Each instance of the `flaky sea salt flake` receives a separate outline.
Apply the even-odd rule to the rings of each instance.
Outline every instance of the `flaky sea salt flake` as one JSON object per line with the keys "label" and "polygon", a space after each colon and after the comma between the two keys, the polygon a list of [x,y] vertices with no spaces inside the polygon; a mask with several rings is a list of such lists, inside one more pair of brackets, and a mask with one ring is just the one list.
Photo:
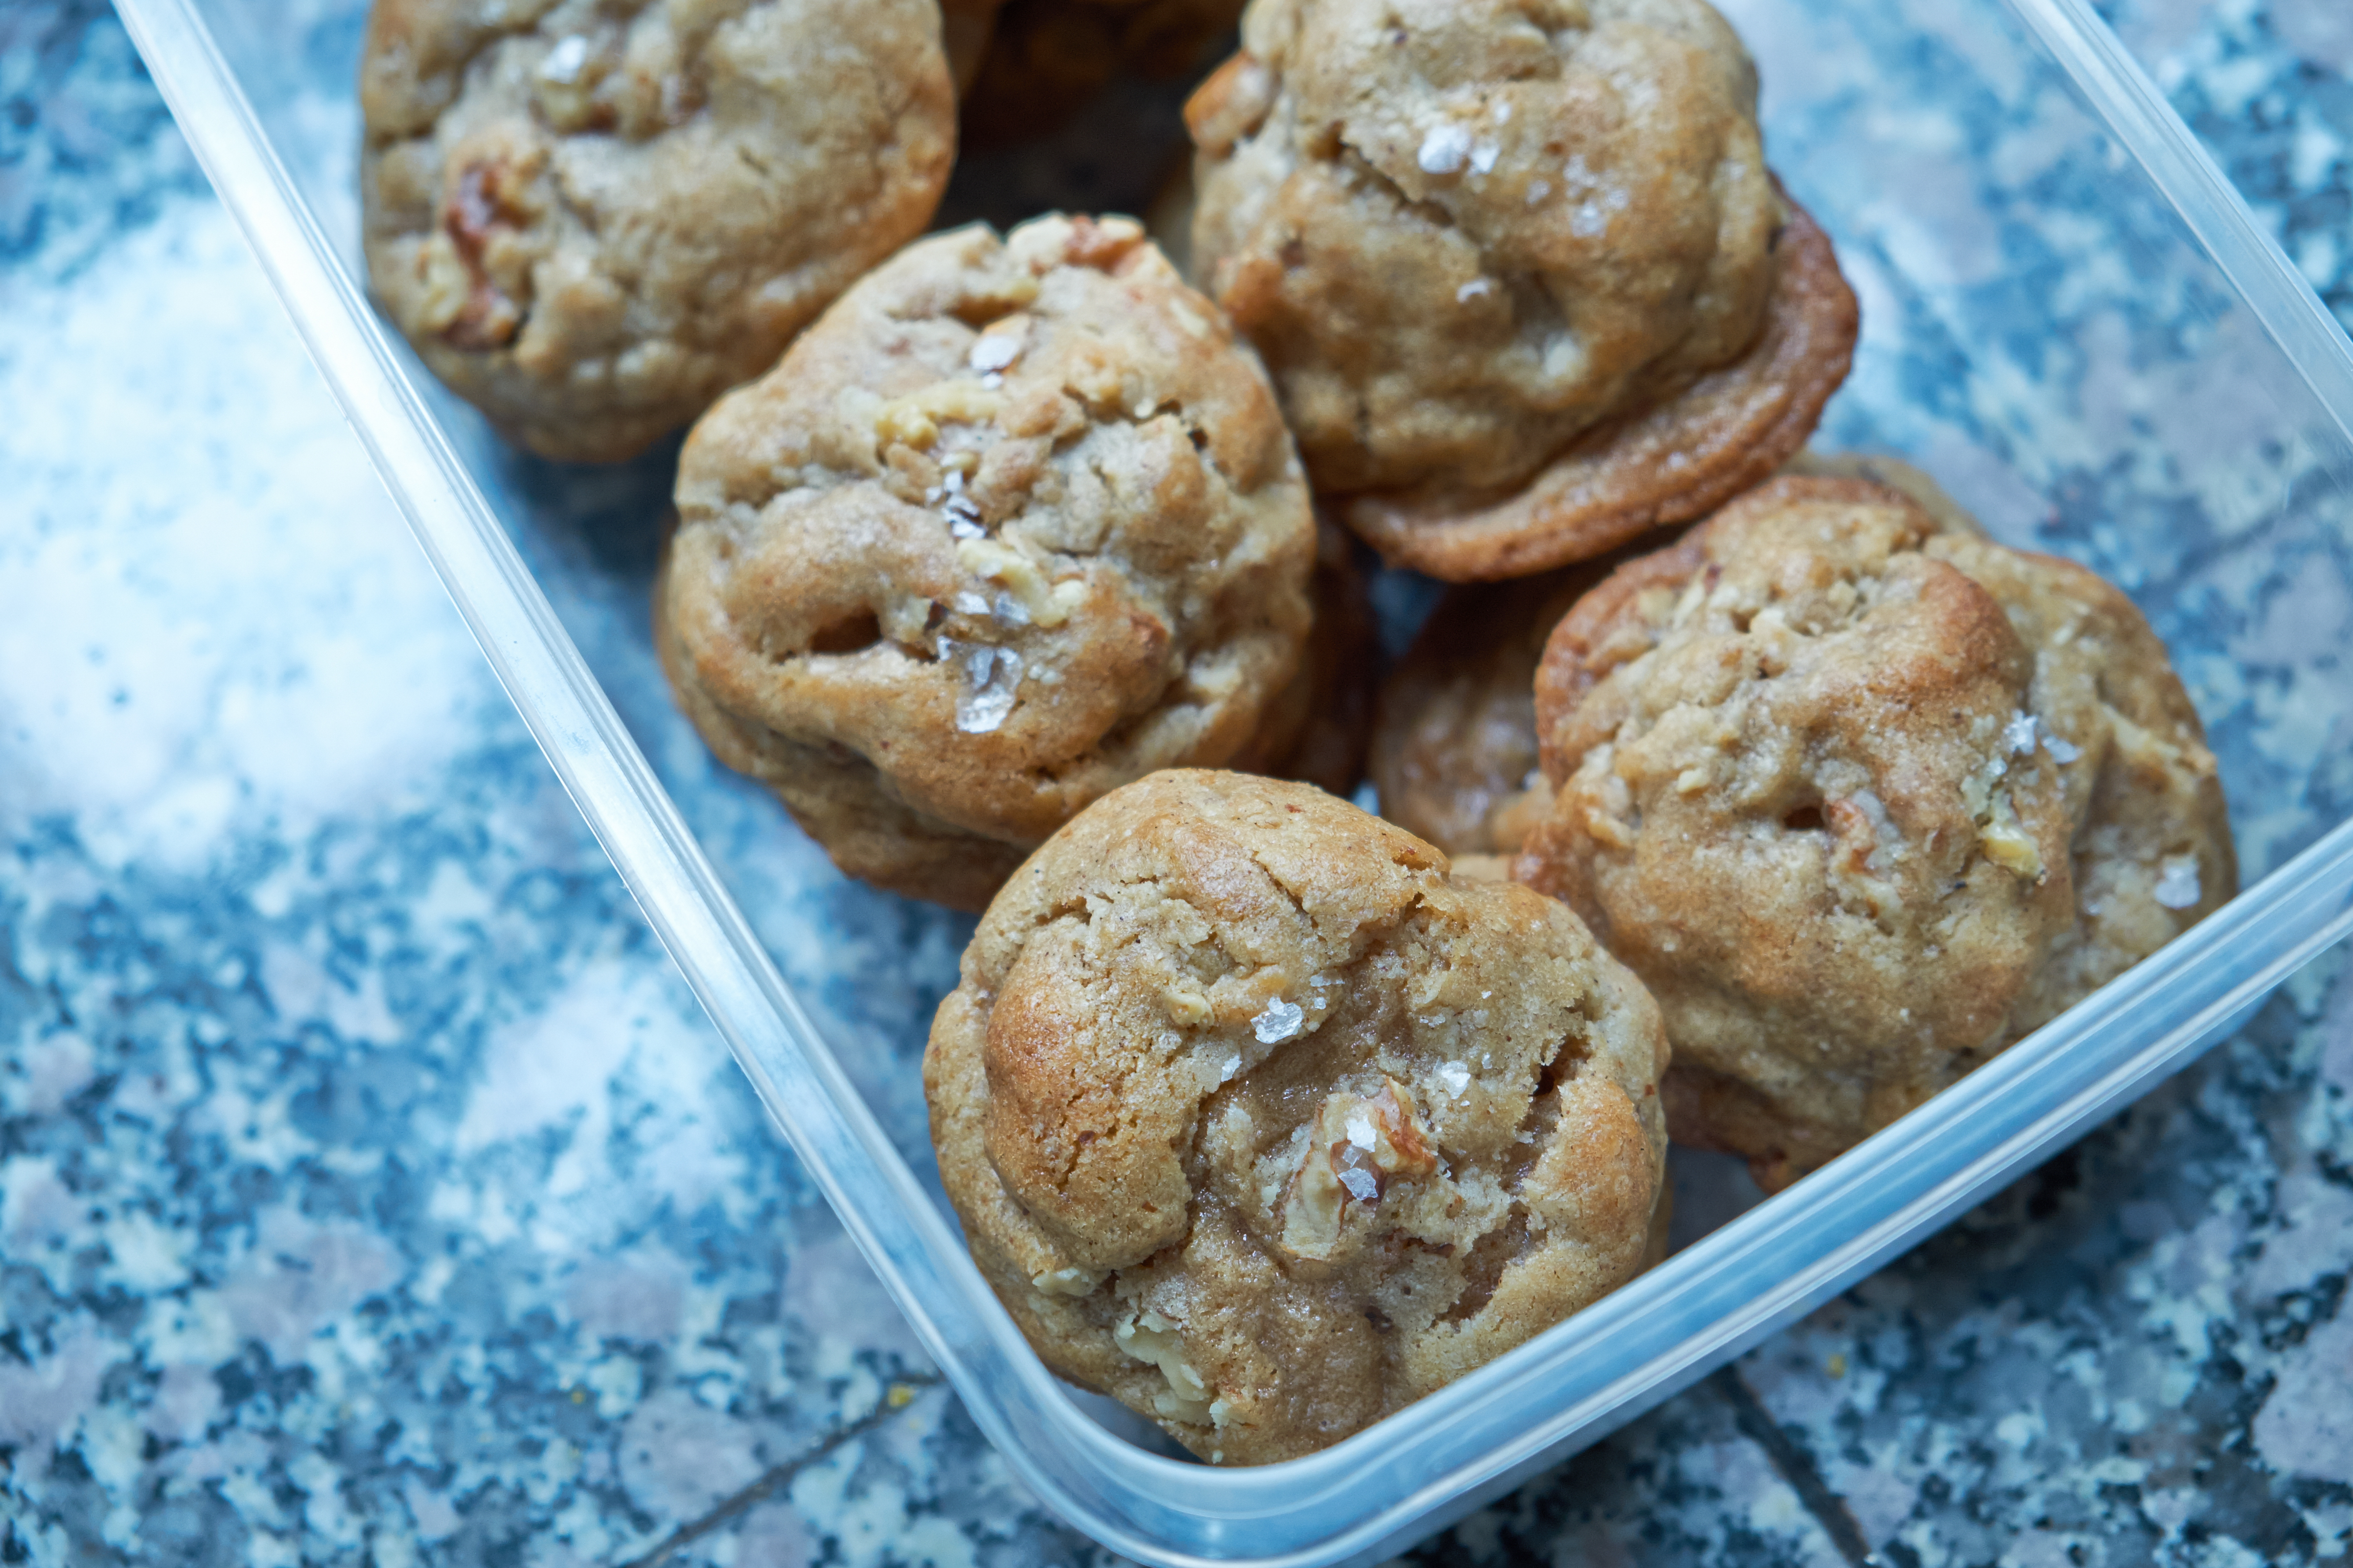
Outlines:
{"label": "flaky sea salt flake", "polygon": [[1471,153],[1472,139],[1469,131],[1461,125],[1447,121],[1429,131],[1418,153],[1418,163],[1426,174],[1443,174],[1459,172]]}
{"label": "flaky sea salt flake", "polygon": [[2161,863],[2159,876],[2153,890],[2153,897],[2161,906],[2172,910],[2189,909],[2200,901],[2202,890],[2198,860],[2194,854],[2168,858]]}
{"label": "flaky sea salt flake", "polygon": [[1456,297],[1458,303],[1465,303],[1492,292],[1493,286],[1490,280],[1482,278],[1464,283],[1457,290]]}
{"label": "flaky sea salt flake", "polygon": [[[981,538],[984,533],[979,509],[967,497],[952,494],[943,507],[952,535],[959,539]],[[959,477],[951,473],[950,479],[955,480]]]}
{"label": "flaky sea salt flake", "polygon": [[1012,325],[995,327],[980,335],[968,352],[967,363],[973,371],[984,373],[999,373],[1011,366],[1019,357],[1026,343],[1027,318],[1008,318]]}
{"label": "flaky sea salt flake", "polygon": [[589,46],[586,37],[574,35],[564,37],[552,48],[540,68],[539,74],[545,80],[561,85],[570,85],[577,81],[589,57]]}
{"label": "flaky sea salt flake", "polygon": [[2002,738],[2005,749],[2013,754],[2028,755],[2035,749],[2038,736],[2038,721],[2035,716],[2017,710],[2005,726]]}
{"label": "flaky sea salt flake", "polygon": [[1276,997],[1253,1019],[1253,1033],[1261,1044],[1275,1044],[1292,1039],[1301,1033],[1304,1023],[1304,1009],[1297,1005]]}
{"label": "flaky sea salt flake", "polygon": [[2070,764],[2079,760],[2083,754],[2081,749],[2070,742],[2055,734],[2046,732],[2043,739],[2043,746],[2055,762],[2063,765]]}
{"label": "flaky sea salt flake", "polygon": [[1016,650],[942,637],[937,643],[940,660],[958,666],[963,679],[956,707],[956,727],[962,732],[975,734],[991,733],[1000,727],[1015,705],[1022,673],[1022,659]]}
{"label": "flaky sea salt flake", "polygon": [[1451,1099],[1460,1100],[1467,1093],[1471,1079],[1470,1068],[1462,1062],[1450,1061],[1440,1065],[1436,1075]]}

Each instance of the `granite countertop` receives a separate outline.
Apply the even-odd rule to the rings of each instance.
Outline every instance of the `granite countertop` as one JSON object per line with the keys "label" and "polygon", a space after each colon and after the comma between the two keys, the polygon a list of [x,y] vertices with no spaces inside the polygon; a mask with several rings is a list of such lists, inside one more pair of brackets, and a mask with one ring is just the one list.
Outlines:
{"label": "granite countertop", "polygon": [[[0,14],[0,1563],[1094,1563],[1112,1560],[1042,1512],[975,1432],[780,1142],[486,669],[109,12],[87,0],[14,0]],[[1930,1243],[1696,1388],[1412,1554],[1427,1564],[2253,1564],[2340,1560],[2353,1542],[2353,1313],[2339,1312],[2353,1257],[2353,995],[2331,954],[2292,980],[2242,1035]],[[2353,325],[2353,13],[2338,0],[2116,0],[2106,9],[2336,311]],[[856,1006],[919,1014],[883,978]]]}

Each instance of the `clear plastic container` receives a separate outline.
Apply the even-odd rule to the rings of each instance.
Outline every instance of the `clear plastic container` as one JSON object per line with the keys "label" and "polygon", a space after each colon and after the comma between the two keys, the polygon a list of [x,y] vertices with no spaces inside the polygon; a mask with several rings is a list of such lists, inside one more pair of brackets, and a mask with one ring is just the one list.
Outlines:
{"label": "clear plastic container", "polygon": [[[617,471],[564,470],[514,456],[432,382],[364,303],[356,257],[354,73],[362,0],[119,0],[155,77],[496,672],[793,1146],[1004,1458],[1052,1510],[1118,1552],[1155,1563],[1374,1562],[1630,1419],[1902,1251],[2224,1036],[2287,973],[2353,924],[2353,351],[2180,122],[2082,0],[1719,0],[1759,58],[1770,159],[1834,237],[1864,306],[1863,342],[1819,444],[1898,451],[1930,470],[2007,541],[2082,558],[2131,591],[2171,647],[2222,761],[2248,889],[2224,910],[1949,1091],[1793,1189],[1721,1225],[1642,1279],[1486,1368],[1322,1455],[1250,1471],[1186,1463],[1043,1371],[971,1267],[932,1173],[914,1070],[926,1019],[969,925],[840,882],[757,790],[718,771],[665,697],[646,641],[646,592],[668,455]],[[799,997],[827,1016],[836,1054]]]}

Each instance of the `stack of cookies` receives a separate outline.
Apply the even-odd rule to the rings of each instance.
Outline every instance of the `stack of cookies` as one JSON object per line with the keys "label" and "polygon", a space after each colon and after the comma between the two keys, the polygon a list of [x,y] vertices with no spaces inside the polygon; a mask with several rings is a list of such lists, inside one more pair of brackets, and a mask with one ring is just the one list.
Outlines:
{"label": "stack of cookies", "polygon": [[[1776,1191],[1869,1137],[2174,937],[2233,893],[2236,867],[2214,760],[2162,647],[2126,596],[2079,565],[1999,545],[1915,469],[1803,451],[1854,350],[1858,314],[1829,240],[1766,163],[1751,58],[1707,0],[1255,0],[1184,115],[1196,148],[1178,266],[1130,218],[1058,215],[926,236],[965,121],[1021,134],[1024,71],[1100,84],[1124,60],[1186,58],[1231,12],[1206,0],[537,0],[489,11],[452,0],[376,0],[364,69],[365,245],[375,296],[432,370],[518,443],[559,460],[618,460],[685,425],[654,635],[680,704],[722,759],[763,781],[848,875],[982,914],[923,1067],[942,1174],[985,1278],[1049,1365],[1132,1406],[1213,1463],[1266,1463],[1323,1448],[1525,1341],[1664,1256],[1668,1142],[1738,1154]],[[1377,571],[1452,584],[1385,679],[1366,581]]]}

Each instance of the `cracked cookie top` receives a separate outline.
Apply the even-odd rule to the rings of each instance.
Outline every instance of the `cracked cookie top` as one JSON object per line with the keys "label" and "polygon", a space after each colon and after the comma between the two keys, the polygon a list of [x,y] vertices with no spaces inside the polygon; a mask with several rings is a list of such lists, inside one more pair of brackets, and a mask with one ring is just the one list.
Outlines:
{"label": "cracked cookie top", "polygon": [[1630,1279],[1646,1261],[1663,1172],[1664,1130],[1655,1085],[1667,1058],[1655,1005],[1563,905],[1509,884],[1461,882],[1429,844],[1311,787],[1240,774],[1170,770],[1123,788],[1083,812],[1028,861],[988,910],[934,1022],[924,1073],[943,1177],[983,1272],[1050,1366],[1145,1414],[1197,1453],[1220,1462],[1263,1463],[1322,1448],[1508,1350]]}
{"label": "cracked cookie top", "polygon": [[1785,1184],[1908,1110],[2184,930],[2235,890],[2235,863],[2213,757],[2162,646],[2124,595],[2083,567],[1952,531],[1905,494],[1862,479],[1783,478],[1751,491],[1669,550],[1623,565],[1564,618],[1550,638],[1535,687],[1544,768],[1558,793],[1514,868],[1521,880],[1567,900],[1658,997],[1675,1051],[1667,1109],[1677,1140],[1746,1154],[1768,1189]]}
{"label": "cracked cookie top", "polygon": [[[676,494],[680,520],[660,591],[673,679],[715,746],[759,752],[758,771],[849,870],[921,895],[982,903],[1012,862],[1101,794],[1161,766],[1221,763],[1241,752],[1297,668],[1311,622],[1308,585],[1317,543],[1305,485],[1262,371],[1210,304],[1186,287],[1133,222],[1050,216],[999,237],[977,226],[921,241],[860,280],[764,379],[724,398],[697,425],[682,454]],[[989,874],[945,888],[928,855],[892,858],[903,823],[997,847]]]}
{"label": "cracked cookie top", "polygon": [[924,226],[945,184],[955,144],[954,110],[935,5],[922,0],[375,0],[362,63],[364,231],[371,291],[434,372],[513,439],[545,456],[577,460],[623,459],[699,414],[720,392],[771,366],[790,339],[852,280]]}
{"label": "cracked cookie top", "polygon": [[1266,355],[1318,490],[1391,490],[1441,479],[1456,490],[1498,492],[1524,483],[1577,434],[1738,356],[1758,337],[1773,280],[1772,242],[1782,211],[1760,152],[1754,67],[1730,27],[1704,0],[1479,0],[1440,5],[1381,0],[1256,0],[1244,18],[1244,48],[1187,106],[1199,153],[1194,258],[1198,274]]}

